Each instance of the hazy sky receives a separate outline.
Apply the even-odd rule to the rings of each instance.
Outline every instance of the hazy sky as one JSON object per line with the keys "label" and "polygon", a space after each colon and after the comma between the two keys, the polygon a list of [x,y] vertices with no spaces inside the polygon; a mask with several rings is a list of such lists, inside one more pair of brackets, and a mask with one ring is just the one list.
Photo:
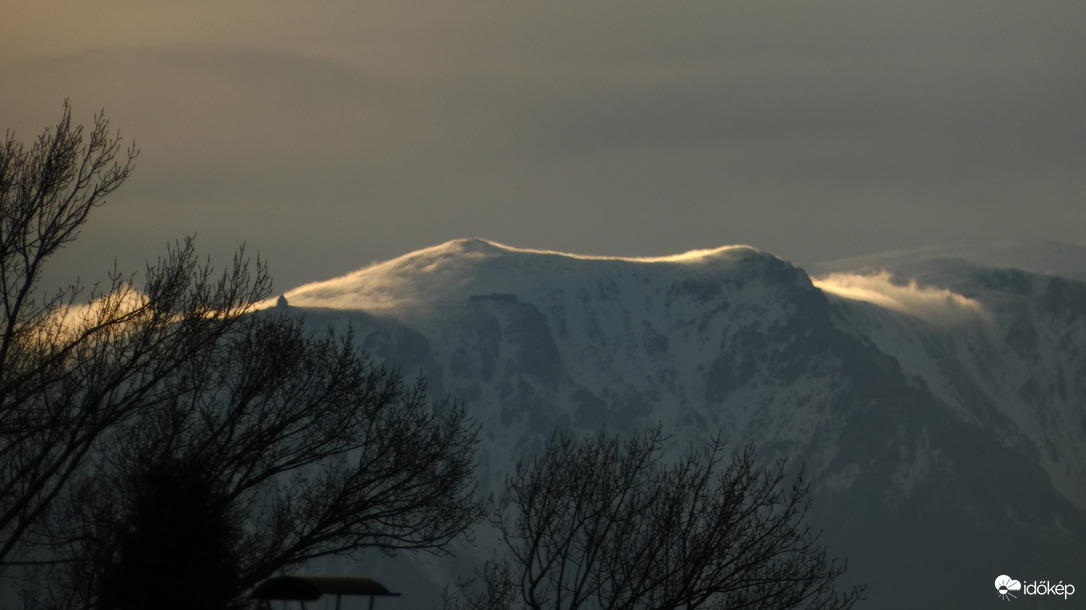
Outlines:
{"label": "hazy sky", "polygon": [[607,255],[650,256],[743,242],[802,263],[921,245],[1029,239],[1086,242],[1086,2],[1029,0],[791,2],[546,0],[277,2],[15,1],[0,10],[0,123],[26,142],[58,120],[66,97],[83,123],[103,106],[113,125],[142,148],[135,173],[56,263],[53,273],[99,279],[116,259],[121,269],[137,269],[170,241],[195,232],[201,249],[223,263],[241,241],[270,261],[277,292],[453,238],[478,236],[515,246]]}

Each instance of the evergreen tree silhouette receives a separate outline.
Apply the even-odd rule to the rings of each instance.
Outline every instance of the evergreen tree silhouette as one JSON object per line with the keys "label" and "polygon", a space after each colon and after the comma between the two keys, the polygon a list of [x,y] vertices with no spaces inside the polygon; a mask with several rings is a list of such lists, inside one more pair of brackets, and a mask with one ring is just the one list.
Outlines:
{"label": "evergreen tree silhouette", "polygon": [[131,514],[127,523],[117,537],[117,547],[101,574],[99,604],[100,610],[191,609],[214,610],[231,608],[231,602],[240,594],[237,563],[232,550],[238,528],[227,513],[225,499],[212,488],[211,479],[200,461],[165,458],[151,464],[137,476]]}

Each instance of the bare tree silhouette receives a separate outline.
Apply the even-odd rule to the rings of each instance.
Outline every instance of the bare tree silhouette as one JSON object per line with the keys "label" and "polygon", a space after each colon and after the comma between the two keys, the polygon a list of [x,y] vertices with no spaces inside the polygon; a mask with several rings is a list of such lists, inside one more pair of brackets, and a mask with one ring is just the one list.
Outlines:
{"label": "bare tree silhouette", "polygon": [[758,467],[751,446],[726,461],[722,444],[717,440],[671,464],[663,462],[662,435],[658,429],[626,440],[604,434],[578,442],[570,433],[557,433],[537,457],[519,462],[493,520],[507,546],[507,554],[485,564],[477,579],[463,581],[446,593],[446,607],[494,610],[512,608],[552,609],[795,608],[848,608],[861,596],[860,588],[838,595],[832,585],[846,568],[828,556],[804,521],[809,502],[802,477],[788,484],[783,462],[771,468]]}
{"label": "bare tree silhouette", "polygon": [[379,367],[347,337],[313,336],[288,308],[257,313],[257,305],[270,294],[270,280],[263,263],[250,264],[241,252],[219,276],[199,260],[190,238],[149,266],[138,289],[134,277],[114,273],[106,287],[89,291],[89,304],[77,304],[84,291],[76,284],[41,298],[42,268],[59,248],[75,239],[88,214],[128,178],[136,150],[119,162],[120,141],[100,113],[86,141],[65,102],[62,120],[27,150],[9,133],[0,154],[0,311],[0,576],[22,577],[26,604],[44,607],[142,608],[153,594],[170,595],[196,572],[219,594],[191,601],[204,608],[230,603],[263,578],[312,558],[369,548],[437,551],[480,519],[483,511],[473,492],[477,428],[461,406],[428,398],[424,381],[409,385],[398,372]]}

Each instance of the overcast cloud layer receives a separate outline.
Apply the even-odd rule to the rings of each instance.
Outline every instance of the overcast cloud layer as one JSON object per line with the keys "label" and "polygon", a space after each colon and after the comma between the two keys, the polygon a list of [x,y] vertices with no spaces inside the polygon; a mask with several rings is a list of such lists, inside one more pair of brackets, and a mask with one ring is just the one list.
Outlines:
{"label": "overcast cloud layer", "polygon": [[645,2],[380,1],[376,2],[72,2],[14,2],[0,20],[0,119],[25,142],[58,120],[65,97],[85,123],[99,107],[143,150],[135,173],[56,264],[56,277],[100,278],[113,260],[133,271],[170,241],[196,232],[199,246],[222,262],[241,241],[270,261],[279,291],[454,238],[477,236],[516,246],[602,255],[655,256],[742,242],[805,263],[928,244],[1028,240],[1086,241],[1086,3],[1065,1]]}

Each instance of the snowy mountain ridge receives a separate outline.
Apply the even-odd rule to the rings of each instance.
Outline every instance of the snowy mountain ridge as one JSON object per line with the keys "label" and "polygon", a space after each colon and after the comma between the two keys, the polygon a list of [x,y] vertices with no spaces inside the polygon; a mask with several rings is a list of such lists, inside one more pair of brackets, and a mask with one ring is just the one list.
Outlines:
{"label": "snowy mountain ridge", "polygon": [[[481,492],[495,492],[517,459],[541,445],[555,428],[624,431],[663,423],[676,451],[717,433],[734,446],[754,442],[765,459],[785,457],[806,468],[815,492],[815,518],[833,551],[848,555],[880,607],[941,606],[886,575],[906,574],[910,582],[935,582],[945,573],[960,573],[986,583],[1007,570],[1071,565],[1086,549],[1086,285],[1073,279],[991,266],[960,258],[893,255],[872,265],[826,267],[818,278],[770,254],[743,245],[650,259],[578,256],[513,248],[472,238],[450,242],[288,292],[286,298],[316,326],[353,326],[361,343],[390,364],[426,375],[434,391],[463,401],[482,425]],[[970,590],[941,590],[948,607],[975,606]],[[449,565],[424,560],[433,582],[447,582]],[[489,542],[467,554],[489,555]],[[1000,542],[1010,537],[1020,541],[1011,551]]]}
{"label": "snowy mountain ridge", "polygon": [[581,261],[598,261],[600,271],[610,271],[634,263],[653,263],[695,265],[715,265],[754,255],[758,252],[748,246],[730,246],[709,250],[698,250],[676,255],[661,257],[627,258],[577,255],[551,251],[520,249],[477,238],[455,240],[367,266],[344,276],[295,288],[286,294],[292,304],[299,306],[371,310],[468,298],[472,294],[482,294],[499,290],[529,290],[541,287],[532,281],[543,279],[553,282],[577,267]]}

